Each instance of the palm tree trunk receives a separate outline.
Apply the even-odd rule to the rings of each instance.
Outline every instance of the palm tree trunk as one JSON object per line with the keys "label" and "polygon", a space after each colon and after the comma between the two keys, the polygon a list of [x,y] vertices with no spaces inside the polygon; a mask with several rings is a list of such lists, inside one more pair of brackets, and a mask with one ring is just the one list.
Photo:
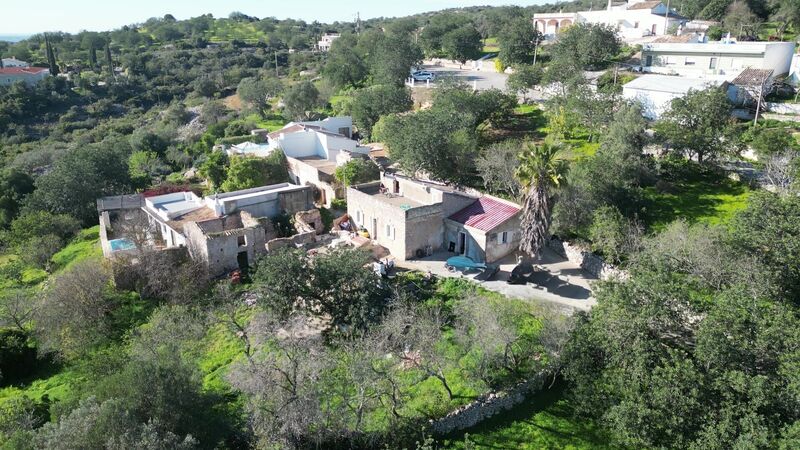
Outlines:
{"label": "palm tree trunk", "polygon": [[534,184],[529,189],[526,195],[523,211],[521,228],[522,234],[520,245],[520,250],[535,259],[539,257],[548,237],[549,230],[551,219],[551,200],[548,194],[546,186],[539,184]]}

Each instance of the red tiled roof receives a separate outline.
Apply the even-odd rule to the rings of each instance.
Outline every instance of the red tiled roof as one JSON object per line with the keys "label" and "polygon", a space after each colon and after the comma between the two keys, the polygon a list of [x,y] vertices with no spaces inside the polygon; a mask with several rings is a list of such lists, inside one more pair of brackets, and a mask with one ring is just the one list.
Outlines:
{"label": "red tiled roof", "polygon": [[484,196],[478,199],[468,206],[450,216],[449,219],[483,231],[489,231],[511,218],[520,212],[520,208],[493,198]]}
{"label": "red tiled roof", "polygon": [[14,75],[21,74],[31,74],[31,75],[40,73],[49,69],[41,67],[9,67],[0,69],[0,74]]}

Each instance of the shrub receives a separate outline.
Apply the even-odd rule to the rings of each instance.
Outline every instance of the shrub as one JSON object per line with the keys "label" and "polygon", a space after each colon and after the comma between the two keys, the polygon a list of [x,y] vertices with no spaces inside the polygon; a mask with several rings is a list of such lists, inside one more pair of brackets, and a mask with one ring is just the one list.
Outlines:
{"label": "shrub", "polygon": [[358,158],[349,161],[343,165],[338,167],[333,175],[336,181],[345,186],[376,180],[379,176],[379,170],[377,165],[371,161]]}

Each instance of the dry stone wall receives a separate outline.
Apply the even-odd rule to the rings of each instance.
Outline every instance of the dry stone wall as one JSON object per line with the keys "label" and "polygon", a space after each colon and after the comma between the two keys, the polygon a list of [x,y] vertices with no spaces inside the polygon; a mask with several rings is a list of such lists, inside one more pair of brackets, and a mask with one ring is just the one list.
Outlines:
{"label": "dry stone wall", "polygon": [[455,431],[463,430],[472,427],[493,416],[508,410],[524,401],[530,393],[541,390],[550,374],[546,370],[537,374],[527,381],[520,383],[508,390],[484,395],[472,402],[451,412],[447,416],[431,422],[431,431],[438,435],[445,435]]}
{"label": "dry stone wall", "polygon": [[578,265],[583,269],[593,276],[602,280],[606,280],[610,278],[627,278],[627,273],[607,263],[600,257],[592,252],[585,246],[561,240],[553,236],[548,242],[548,246],[557,253],[571,262]]}

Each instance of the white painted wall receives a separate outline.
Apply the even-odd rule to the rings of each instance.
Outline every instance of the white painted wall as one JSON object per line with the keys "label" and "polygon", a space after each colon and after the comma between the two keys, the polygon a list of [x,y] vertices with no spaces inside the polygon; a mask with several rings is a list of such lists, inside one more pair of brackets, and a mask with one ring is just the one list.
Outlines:
{"label": "white painted wall", "polygon": [[642,106],[643,116],[651,120],[656,120],[668,109],[672,100],[684,96],[681,94],[663,92],[623,87],[623,98],[639,102]]}

